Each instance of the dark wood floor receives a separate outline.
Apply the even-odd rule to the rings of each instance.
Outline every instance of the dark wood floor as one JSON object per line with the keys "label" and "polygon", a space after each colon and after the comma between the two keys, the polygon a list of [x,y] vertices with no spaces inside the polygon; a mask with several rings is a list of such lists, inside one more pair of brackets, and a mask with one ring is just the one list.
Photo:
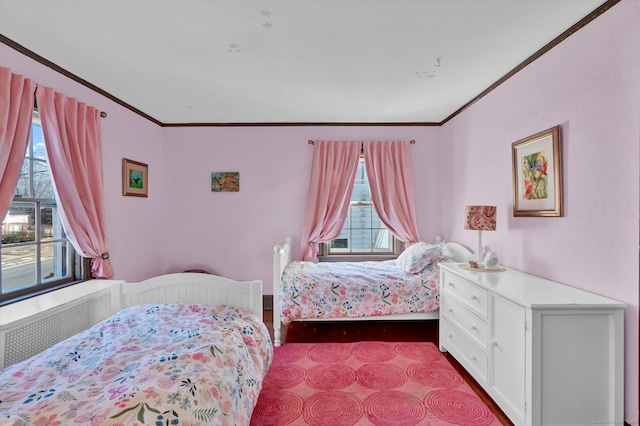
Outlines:
{"label": "dark wood floor", "polygon": [[[281,329],[283,343],[314,343],[337,342],[376,341],[424,341],[438,344],[438,321],[382,321],[377,320],[373,321],[328,321],[294,322]],[[501,410],[477,383],[462,367],[453,357],[445,353],[447,358],[472,388],[488,406],[499,420],[505,425],[513,425]],[[273,340],[273,310],[264,310],[264,321],[269,329]]]}

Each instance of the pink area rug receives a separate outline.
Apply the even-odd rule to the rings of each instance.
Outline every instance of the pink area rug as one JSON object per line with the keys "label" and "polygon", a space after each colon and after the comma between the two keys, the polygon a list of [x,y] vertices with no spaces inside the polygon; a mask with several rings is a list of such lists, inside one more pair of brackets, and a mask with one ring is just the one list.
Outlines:
{"label": "pink area rug", "polygon": [[275,350],[274,360],[266,376],[263,388],[251,419],[251,426],[300,425],[324,426],[355,425],[400,426],[431,425],[495,426],[501,424],[486,405],[474,392],[433,343],[423,342],[357,342],[353,343],[285,344]]}

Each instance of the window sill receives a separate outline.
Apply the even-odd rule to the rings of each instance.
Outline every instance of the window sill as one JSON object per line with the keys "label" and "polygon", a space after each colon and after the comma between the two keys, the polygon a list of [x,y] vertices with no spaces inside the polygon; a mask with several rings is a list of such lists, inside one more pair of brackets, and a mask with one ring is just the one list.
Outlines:
{"label": "window sill", "polygon": [[8,304],[0,307],[1,314],[0,325],[6,324],[34,314],[52,309],[67,302],[85,297],[97,292],[110,288],[115,282],[123,282],[119,280],[95,280],[84,281],[74,285],[70,285],[41,293],[20,300],[12,299],[13,303]]}
{"label": "window sill", "polygon": [[44,289],[40,292],[27,294],[23,296],[5,300],[0,305],[0,309],[3,314],[3,322],[4,316],[15,311],[16,314],[24,309],[28,310],[37,309],[38,311],[50,309],[58,305],[83,296],[104,288],[110,287],[114,280],[100,280],[93,279],[84,281],[73,281],[56,286]]}
{"label": "window sill", "polygon": [[383,261],[395,259],[398,257],[394,255],[354,255],[340,255],[318,256],[318,262],[352,262],[375,261]]}

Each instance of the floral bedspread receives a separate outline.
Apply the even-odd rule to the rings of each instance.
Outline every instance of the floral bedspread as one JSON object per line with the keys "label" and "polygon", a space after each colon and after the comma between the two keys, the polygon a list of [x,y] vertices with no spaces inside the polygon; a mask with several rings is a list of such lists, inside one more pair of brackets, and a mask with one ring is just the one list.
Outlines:
{"label": "floral bedspread", "polygon": [[248,425],[273,355],[272,343],[265,324],[248,311],[222,305],[154,304],[130,307],[36,356],[0,371],[0,424],[5,425],[184,425]]}
{"label": "floral bedspread", "polygon": [[398,267],[395,260],[356,262],[291,262],[285,267],[279,294],[279,300],[282,324],[286,325],[297,319],[354,317],[429,312],[439,309],[439,270],[437,263],[449,259],[438,254],[433,262],[419,273],[413,274],[406,273]]}

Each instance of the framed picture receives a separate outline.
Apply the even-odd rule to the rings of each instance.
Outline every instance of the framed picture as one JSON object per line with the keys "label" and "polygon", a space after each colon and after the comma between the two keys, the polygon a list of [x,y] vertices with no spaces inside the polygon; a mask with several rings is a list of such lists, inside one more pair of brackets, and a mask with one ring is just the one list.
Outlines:
{"label": "framed picture", "polygon": [[213,172],[211,176],[211,192],[239,192],[239,172]]}
{"label": "framed picture", "polygon": [[561,137],[560,125],[552,128],[525,138],[512,144],[513,180],[513,216],[563,217]]}
{"label": "framed picture", "polygon": [[143,163],[124,158],[123,159],[123,176],[122,180],[123,188],[123,195],[125,196],[148,197],[148,165]]}

